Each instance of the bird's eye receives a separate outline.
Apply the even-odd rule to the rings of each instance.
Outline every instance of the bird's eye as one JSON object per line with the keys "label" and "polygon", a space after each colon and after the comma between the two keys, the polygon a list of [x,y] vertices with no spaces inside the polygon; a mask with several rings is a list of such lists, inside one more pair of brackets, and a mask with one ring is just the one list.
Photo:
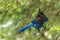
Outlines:
{"label": "bird's eye", "polygon": [[39,14],[38,17],[41,17]]}

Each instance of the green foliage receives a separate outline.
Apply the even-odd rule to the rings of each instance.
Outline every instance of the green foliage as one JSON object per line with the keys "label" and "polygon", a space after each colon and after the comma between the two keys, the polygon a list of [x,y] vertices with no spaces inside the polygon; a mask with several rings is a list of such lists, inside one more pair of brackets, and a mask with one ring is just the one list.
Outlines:
{"label": "green foliage", "polygon": [[[33,27],[29,29],[28,29],[25,31],[21,33],[16,33],[17,29],[18,29],[29,23],[37,14],[39,7],[49,19],[48,22],[44,23],[44,25],[46,28],[46,30],[43,30],[43,28],[41,28],[41,32],[44,31],[48,31],[49,33],[54,34],[55,33],[55,34],[60,35],[60,31],[59,33],[60,29],[60,24],[59,26],[60,20],[60,1],[58,0],[0,0],[0,34],[0,38],[6,38],[8,40],[15,40],[16,36],[24,38],[22,39],[25,40],[43,40],[48,39],[41,36],[38,36],[34,35],[34,32],[36,32],[36,28],[35,30]],[[12,24],[5,28],[4,29],[1,25],[6,24],[9,19],[10,19],[14,22]],[[28,36],[24,33],[27,33],[28,32]],[[57,32],[56,34],[55,31]],[[25,38],[23,37],[26,36]],[[56,24],[56,25],[55,26],[55,24]],[[10,33],[10,34],[9,35],[9,33]],[[53,36],[54,38],[54,35]],[[52,40],[53,40],[53,39],[52,38]],[[52,32],[53,32],[53,33],[52,33]]]}

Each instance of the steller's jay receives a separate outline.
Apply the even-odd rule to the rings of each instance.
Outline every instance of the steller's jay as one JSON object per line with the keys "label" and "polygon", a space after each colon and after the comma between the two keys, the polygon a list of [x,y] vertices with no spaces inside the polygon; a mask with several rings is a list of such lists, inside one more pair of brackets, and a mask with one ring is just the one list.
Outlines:
{"label": "steller's jay", "polygon": [[31,27],[32,26],[36,28],[38,30],[42,27],[44,22],[48,21],[48,18],[44,15],[42,11],[41,12],[39,8],[39,11],[35,19],[34,19],[27,25],[17,30],[17,32],[21,32]]}

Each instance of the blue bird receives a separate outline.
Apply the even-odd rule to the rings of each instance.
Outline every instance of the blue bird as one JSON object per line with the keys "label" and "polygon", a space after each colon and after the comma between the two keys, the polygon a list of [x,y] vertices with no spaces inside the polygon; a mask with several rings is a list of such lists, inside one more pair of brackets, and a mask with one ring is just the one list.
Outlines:
{"label": "blue bird", "polygon": [[34,19],[27,25],[23,27],[18,29],[17,32],[21,32],[31,27],[32,26],[36,28],[38,30],[42,27],[44,22],[48,21],[48,18],[43,14],[44,13],[39,10],[38,14],[35,19]]}

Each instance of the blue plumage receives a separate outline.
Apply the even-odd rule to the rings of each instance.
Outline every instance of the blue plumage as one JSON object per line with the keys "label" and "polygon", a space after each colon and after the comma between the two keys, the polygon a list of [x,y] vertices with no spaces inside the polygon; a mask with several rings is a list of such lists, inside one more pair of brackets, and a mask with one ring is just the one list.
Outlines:
{"label": "blue plumage", "polygon": [[[36,23],[38,22],[34,19],[35,20],[32,20],[30,24],[27,25],[22,28],[18,29],[17,33],[18,32],[21,32],[31,27],[32,26],[36,28],[36,29],[40,29],[43,25],[42,23]],[[45,21],[45,22],[49,20],[48,19],[46,16]]]}

